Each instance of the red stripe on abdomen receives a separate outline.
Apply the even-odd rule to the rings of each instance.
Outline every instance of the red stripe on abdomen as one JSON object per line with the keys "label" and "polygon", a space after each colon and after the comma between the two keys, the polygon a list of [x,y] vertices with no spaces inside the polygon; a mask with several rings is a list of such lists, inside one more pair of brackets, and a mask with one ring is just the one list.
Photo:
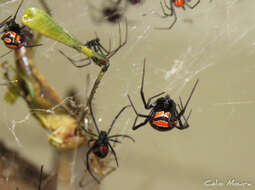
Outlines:
{"label": "red stripe on abdomen", "polygon": [[152,123],[157,126],[160,127],[169,127],[169,126],[168,122],[162,120],[154,121],[153,119]]}

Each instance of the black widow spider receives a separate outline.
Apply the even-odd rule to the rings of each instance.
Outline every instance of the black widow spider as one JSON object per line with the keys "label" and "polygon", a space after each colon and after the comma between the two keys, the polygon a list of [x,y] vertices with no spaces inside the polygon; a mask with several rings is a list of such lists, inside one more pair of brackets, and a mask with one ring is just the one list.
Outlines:
{"label": "black widow spider", "polygon": [[[123,107],[115,117],[111,124],[111,125],[107,132],[102,130],[100,131],[96,122],[92,109],[91,103],[90,101],[89,105],[91,116],[95,127],[97,132],[97,134],[94,133],[89,131],[84,127],[85,128],[82,128],[86,133],[92,136],[97,137],[95,138],[91,138],[88,142],[89,147],[90,147],[87,153],[86,160],[87,169],[92,177],[96,180],[97,183],[101,183],[100,182],[94,175],[91,171],[90,169],[89,160],[89,156],[92,151],[97,157],[99,157],[101,159],[106,157],[109,151],[109,147],[110,148],[113,154],[116,161],[117,166],[118,168],[118,163],[117,156],[113,148],[109,142],[122,143],[118,140],[112,138],[121,137],[126,137],[130,139],[134,142],[136,141],[131,137],[127,135],[117,134],[119,135],[113,135],[109,136],[110,133],[115,122],[123,111],[128,107],[131,105],[125,106]],[[91,141],[92,143],[94,140],[94,143],[91,147],[90,145]]]}
{"label": "black widow spider", "polygon": [[[124,42],[122,42],[121,31],[121,27],[119,23],[119,46],[113,50],[111,50],[111,41],[109,41],[109,50],[108,50],[100,43],[100,39],[97,37],[94,39],[89,41],[84,45],[91,49],[95,52],[100,54],[108,59],[108,60],[118,52],[127,42],[128,35],[128,31],[127,20],[125,20],[125,38]],[[90,58],[89,57],[80,59],[78,60],[74,60],[67,56],[63,51],[59,50],[59,52],[69,60],[75,67],[80,68],[85,67],[91,64],[91,60],[96,64],[99,66],[103,66],[104,65],[100,63],[97,58],[94,57]],[[82,62],[84,61],[88,61],[88,63],[81,65],[77,65],[76,63]]]}
{"label": "black widow spider", "polygon": [[172,24],[168,27],[160,27],[155,29],[162,29],[169,30],[173,27],[177,20],[177,16],[175,11],[175,7],[179,8],[180,7],[184,10],[185,10],[185,6],[186,6],[191,9],[195,8],[200,2],[200,0],[196,0],[198,1],[193,5],[188,4],[187,2],[190,2],[190,0],[169,0],[170,6],[168,6],[165,0],[164,0],[164,4],[166,8],[171,12],[169,13],[166,12],[164,7],[163,6],[162,2],[160,2],[160,3],[162,10],[162,11],[164,15],[162,16],[163,18],[168,17],[174,16],[174,20]]}
{"label": "black widow spider", "polygon": [[[16,17],[24,1],[25,0],[22,0],[18,7],[18,8],[14,16],[15,17],[10,16],[0,23],[0,28],[4,27],[4,30],[1,32],[0,33],[4,33],[2,37],[1,38],[5,44],[9,49],[18,49],[24,46],[25,47],[32,47],[39,46],[42,44],[28,45],[26,43],[26,39],[25,41],[26,35],[24,30],[23,32],[23,30],[25,26],[21,27],[20,26],[20,25],[16,23]],[[0,56],[0,58],[1,58],[7,55],[11,52],[11,50],[6,53]]]}
{"label": "black widow spider", "polygon": [[[143,89],[145,70],[145,66],[146,60],[144,60],[142,79],[142,82],[140,92],[141,96],[145,109],[149,110],[151,109],[149,115],[147,115],[141,114],[137,112],[131,99],[129,95],[128,96],[130,102],[137,116],[136,116],[132,129],[135,130],[145,125],[149,122],[152,127],[157,130],[162,131],[167,131],[172,129],[175,127],[181,130],[185,129],[189,127],[188,120],[190,116],[191,112],[190,110],[189,114],[187,118],[185,118],[184,114],[186,110],[188,104],[191,98],[198,83],[198,79],[196,82],[193,88],[185,105],[186,106],[183,106],[181,98],[179,96],[180,103],[178,107],[180,111],[177,111],[176,106],[176,104],[173,99],[172,100],[168,94],[167,96],[158,98],[155,102],[151,104],[151,100],[165,93],[166,92],[162,92],[154,96],[149,98],[147,102],[146,102],[144,94]],[[141,123],[137,125],[136,124],[138,117],[142,117],[146,119]],[[181,120],[182,116],[185,121],[184,125]],[[177,122],[178,120],[179,125],[178,127]]]}

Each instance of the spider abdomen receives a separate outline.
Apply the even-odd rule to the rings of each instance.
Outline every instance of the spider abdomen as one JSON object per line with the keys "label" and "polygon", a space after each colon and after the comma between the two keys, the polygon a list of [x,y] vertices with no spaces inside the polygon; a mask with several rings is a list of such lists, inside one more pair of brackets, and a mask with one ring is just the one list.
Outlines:
{"label": "spider abdomen", "polygon": [[[171,130],[174,126],[169,122],[171,118],[171,113],[166,111],[157,111],[157,113],[156,111],[150,121],[151,126],[155,129],[161,131],[166,131]],[[176,124],[176,121],[173,123]]]}
{"label": "spider abdomen", "polygon": [[177,7],[182,7],[184,4],[184,0],[174,0],[174,5]]}
{"label": "spider abdomen", "polygon": [[7,47],[11,49],[17,49],[22,47],[23,46],[23,42],[20,34],[17,33],[13,31],[9,31],[5,32],[1,39],[3,40],[6,46]]}
{"label": "spider abdomen", "polygon": [[103,144],[104,145],[95,145],[97,146],[93,149],[95,150],[93,151],[96,156],[100,158],[105,158],[107,155],[109,151],[109,150],[108,146]]}

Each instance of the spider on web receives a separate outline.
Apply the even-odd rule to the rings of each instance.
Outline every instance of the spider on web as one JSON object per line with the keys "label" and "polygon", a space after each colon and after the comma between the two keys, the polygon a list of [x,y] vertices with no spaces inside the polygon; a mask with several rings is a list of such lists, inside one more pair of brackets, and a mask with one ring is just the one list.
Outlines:
{"label": "spider on web", "polygon": [[[197,0],[197,2],[195,4],[191,5],[188,3],[192,0],[169,0],[169,6],[166,2],[166,0],[164,0],[164,6],[163,5],[161,1],[160,3],[163,14],[162,18],[170,17],[174,16],[174,19],[172,23],[169,27],[157,27],[156,29],[170,30],[175,24],[177,20],[177,16],[175,10],[175,8],[182,8],[183,10],[187,9],[184,7],[187,7],[191,9],[194,9],[200,2],[200,0]],[[166,10],[166,8],[169,11],[168,13]],[[165,6],[165,9],[164,7]]]}
{"label": "spider on web", "polygon": [[[96,37],[96,38],[89,41],[84,45],[89,48],[95,52],[100,54],[108,59],[108,60],[118,52],[122,47],[126,45],[128,36],[128,31],[127,20],[125,20],[125,37],[124,41],[122,41],[121,28],[120,22],[119,25],[119,46],[112,50],[111,47],[111,39],[109,42],[109,47],[108,49],[103,46],[100,41],[100,38]],[[59,50],[59,52],[69,60],[75,67],[80,68],[85,67],[91,64],[92,60],[96,65],[100,66],[104,66],[104,64],[102,63],[95,57],[90,58],[88,57],[77,60],[75,60],[67,56],[63,51]],[[80,63],[81,62],[87,62],[87,63],[80,65],[76,63]]]}

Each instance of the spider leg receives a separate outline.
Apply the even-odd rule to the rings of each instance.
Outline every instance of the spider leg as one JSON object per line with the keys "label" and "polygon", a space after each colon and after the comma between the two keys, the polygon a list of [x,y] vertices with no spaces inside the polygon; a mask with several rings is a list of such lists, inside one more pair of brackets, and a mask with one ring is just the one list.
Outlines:
{"label": "spider leg", "polygon": [[177,20],[177,16],[175,11],[173,8],[173,12],[174,20],[170,26],[165,28],[161,27],[163,28],[156,28],[159,29],[166,30],[170,30],[175,24]]}
{"label": "spider leg", "polygon": [[[99,136],[100,132],[96,122],[93,112],[91,104],[91,102],[89,102],[90,113],[93,121],[98,134]],[[92,100],[91,99],[91,101],[92,101]]]}
{"label": "spider leg", "polygon": [[146,104],[145,96],[143,91],[144,81],[145,71],[146,59],[144,59],[143,69],[142,78],[140,93],[145,109],[150,109],[154,106],[150,105],[151,100],[165,93],[166,92],[162,92],[156,95],[151,97],[150,97],[147,102]]}
{"label": "spider leg", "polygon": [[86,158],[86,163],[87,169],[90,174],[95,180],[99,185],[100,183],[100,182],[93,174],[90,169],[89,160],[89,156],[93,149],[93,146],[92,149],[91,147],[87,153]]}
{"label": "spider leg", "polygon": [[101,45],[101,43],[99,42],[99,38],[94,39],[98,41],[94,41],[96,42],[90,46],[92,47],[89,48],[93,49],[93,51],[98,53],[99,51],[100,54],[105,56],[108,52],[104,50],[106,49]]}
{"label": "spider leg", "polygon": [[132,129],[135,130],[147,124],[150,119],[151,118],[145,118],[147,119],[143,120],[145,121],[137,125],[135,125],[137,120],[138,116],[136,118],[133,126]]}
{"label": "spider leg", "polygon": [[189,113],[187,118],[185,117],[183,117],[185,121],[185,124],[183,125],[188,125],[188,121],[191,115],[192,111],[192,108]]}
{"label": "spider leg", "polygon": [[[183,106],[182,100],[180,96],[179,97],[180,104],[177,104],[180,111],[182,111],[184,107]],[[185,116],[183,115],[185,114],[182,115],[178,118],[179,113],[177,111],[177,119],[180,119],[182,116],[185,121],[186,124],[187,122],[187,120]],[[192,110],[191,110],[188,116],[189,119],[190,114]]]}
{"label": "spider leg", "polygon": [[128,138],[134,142],[136,141],[130,136],[128,135],[114,135],[112,136],[107,137],[110,139],[111,138],[120,137],[124,137]]}
{"label": "spider leg", "polygon": [[43,8],[49,16],[52,16],[52,13],[48,5],[45,1],[46,0],[39,0],[40,3]]}
{"label": "spider leg", "polygon": [[101,55],[107,56],[109,53],[99,42],[97,49],[98,53],[99,51]]}
{"label": "spider leg", "polygon": [[[122,142],[114,139],[109,139],[109,141],[117,143],[121,143]],[[108,136],[108,138],[109,138],[109,137]]]}
{"label": "spider leg", "polygon": [[111,143],[107,143],[109,146],[114,156],[117,166],[118,167],[119,167],[116,153],[113,148],[110,144]]}
{"label": "spider leg", "polygon": [[[133,102],[132,102],[130,97],[129,96],[128,94],[128,98],[130,102],[132,107],[136,114],[137,115],[133,124],[133,125],[132,129],[135,130],[146,124],[147,124],[147,123],[150,119],[151,118],[151,114],[149,115],[145,115],[137,113],[137,112],[133,104]],[[138,117],[143,117],[147,119],[143,120],[145,121],[137,125],[136,124]]]}
{"label": "spider leg", "polygon": [[17,13],[18,15],[19,10],[22,5],[24,0],[21,0],[21,3],[20,3],[16,12],[13,18],[13,21],[17,20],[16,19]]}
{"label": "spider leg", "polygon": [[111,125],[109,129],[108,130],[107,135],[109,135],[115,122],[121,114],[126,108],[130,107],[130,105],[126,105],[128,106],[124,106],[115,117],[114,120],[113,120]]}
{"label": "spider leg", "polygon": [[43,173],[43,166],[42,164],[40,172],[40,176],[39,181],[38,190],[41,190],[41,185]]}
{"label": "spider leg", "polygon": [[180,130],[181,130],[185,129],[189,127],[189,124],[188,123],[184,125],[182,123],[181,119],[178,119],[179,125],[179,126],[176,125],[175,127],[179,129]]}
{"label": "spider leg", "polygon": [[[75,67],[80,68],[85,67],[91,64],[91,59],[89,57],[77,60],[74,60],[69,57],[65,54],[64,53],[63,51],[59,50],[59,52],[71,62]],[[75,63],[83,62],[84,61],[88,61],[90,62],[82,65],[78,65]]]}
{"label": "spider leg", "polygon": [[94,133],[89,131],[84,127],[81,128],[87,133],[93,136],[98,137],[98,135],[94,134]]}
{"label": "spider leg", "polygon": [[177,20],[177,16],[175,11],[174,6],[172,1],[170,1],[170,7],[167,6],[165,2],[165,6],[170,10],[172,11],[170,13],[166,13],[163,7],[162,3],[161,2],[161,7],[164,15],[163,18],[167,17],[170,16],[168,17],[174,16],[174,20],[170,26],[168,27],[156,27],[156,29],[163,30],[170,30],[175,24]]}
{"label": "spider leg", "polygon": [[119,51],[122,47],[126,45],[128,37],[128,30],[127,19],[125,19],[125,38],[124,42],[122,42],[121,33],[121,27],[119,22],[119,45],[115,50],[111,51],[109,55],[106,57],[109,59]]}
{"label": "spider leg", "polygon": [[[172,12],[173,12],[173,7],[171,1],[170,2],[170,6],[168,6],[165,0],[164,1],[164,5],[163,7],[163,5],[161,1],[160,3],[163,14],[162,18],[163,17],[164,18],[170,16],[174,15],[173,14]],[[164,6],[171,11],[170,13],[166,13],[165,8],[164,7]]]}
{"label": "spider leg", "polygon": [[144,59],[143,70],[142,76],[142,80],[140,92],[141,97],[145,108],[147,109],[147,106],[144,94],[143,89],[144,83],[145,69],[146,59]]}
{"label": "spider leg", "polygon": [[0,56],[0,59],[6,56],[13,51],[11,50],[6,53]]}
{"label": "spider leg", "polygon": [[[182,106],[182,110],[181,108],[179,115],[178,113],[177,118],[180,118],[185,112],[188,104],[192,96],[199,81],[199,79],[197,79],[193,88],[191,92],[187,101],[186,102],[185,106],[184,107]],[[181,98],[179,97],[181,105],[182,105],[182,103]]]}
{"label": "spider leg", "polygon": [[96,139],[91,138],[93,139],[88,140],[88,144],[89,148],[92,147],[90,146],[91,142],[96,141]]}
{"label": "spider leg", "polygon": [[129,95],[128,94],[128,98],[131,104],[131,105],[137,116],[138,118],[138,116],[141,117],[147,118],[150,116],[147,115],[139,114],[136,110],[132,101]]}
{"label": "spider leg", "polygon": [[[110,43],[109,48],[109,50],[108,50],[102,46],[100,42],[99,41],[98,46],[101,48],[99,48],[102,54],[106,56],[106,55],[110,54],[111,46],[111,40],[109,40],[109,45]],[[104,52],[104,53],[103,54],[103,52]]]}
{"label": "spider leg", "polygon": [[[89,48],[93,51],[102,55],[103,56],[107,57],[110,53],[110,51],[106,50],[107,49],[102,46],[104,45],[101,45],[100,40],[97,35],[97,32],[96,34],[96,38],[87,42],[85,45],[85,46]],[[97,62],[92,59],[96,64]]]}
{"label": "spider leg", "polygon": [[147,106],[147,109],[149,109],[153,107],[154,106],[150,105],[152,99],[153,99],[166,93],[167,92],[162,92],[158,94],[149,98],[148,99],[146,106]]}
{"label": "spider leg", "polygon": [[[189,113],[187,119],[183,114],[182,116],[185,122],[183,126],[183,124],[181,120],[181,118],[177,118],[179,125],[180,126],[174,126],[177,128],[181,130],[185,129],[189,127],[188,121],[192,112],[192,108]],[[178,104],[179,109],[181,110],[183,107],[181,102],[181,106]]]}
{"label": "spider leg", "polygon": [[192,9],[196,7],[200,2],[200,0],[196,0],[198,1],[193,5],[191,5],[187,3],[184,1],[184,3],[188,8]]}
{"label": "spider leg", "polygon": [[42,44],[35,44],[33,45],[25,45],[24,47],[30,48],[35,47],[42,46]]}
{"label": "spider leg", "polygon": [[10,16],[5,19],[5,20],[0,23],[0,28],[1,28],[9,21],[12,16]]}

